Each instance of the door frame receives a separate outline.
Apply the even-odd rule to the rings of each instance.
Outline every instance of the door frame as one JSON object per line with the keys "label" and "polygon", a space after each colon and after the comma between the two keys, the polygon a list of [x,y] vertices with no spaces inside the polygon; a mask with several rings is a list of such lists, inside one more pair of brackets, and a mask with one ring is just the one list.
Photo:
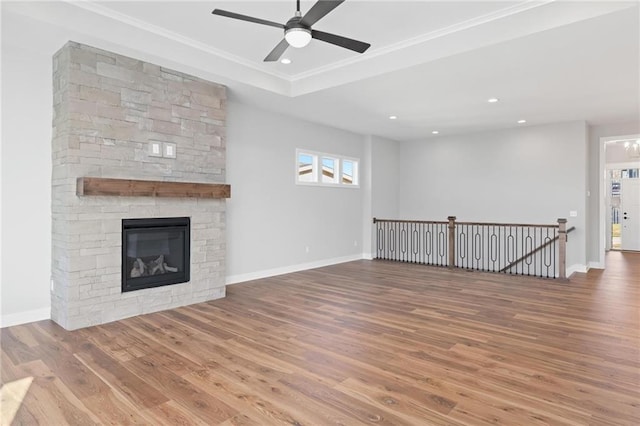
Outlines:
{"label": "door frame", "polygon": [[599,235],[599,266],[604,269],[606,267],[605,262],[606,232],[607,219],[605,194],[608,188],[606,186],[606,143],[609,142],[624,139],[640,139],[640,134],[632,134],[626,135],[604,137],[600,137],[599,152]]}

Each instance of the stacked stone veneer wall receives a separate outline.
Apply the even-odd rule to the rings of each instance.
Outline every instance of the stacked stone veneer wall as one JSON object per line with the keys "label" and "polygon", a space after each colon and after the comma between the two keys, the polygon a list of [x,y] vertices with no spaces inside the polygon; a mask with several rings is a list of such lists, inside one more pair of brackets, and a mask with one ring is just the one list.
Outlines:
{"label": "stacked stone veneer wall", "polygon": [[[225,182],[225,126],[226,94],[223,86],[155,65],[69,41],[54,57],[53,62],[54,106],[53,129],[52,226],[52,319],[67,329],[75,329],[146,313],[224,297],[225,289],[225,200],[182,198],[95,196],[77,197],[76,179],[83,176],[219,183]],[[121,292],[121,219],[126,218],[191,216],[191,282],[125,293]],[[161,158],[149,156],[149,141],[176,143],[177,159]]]}

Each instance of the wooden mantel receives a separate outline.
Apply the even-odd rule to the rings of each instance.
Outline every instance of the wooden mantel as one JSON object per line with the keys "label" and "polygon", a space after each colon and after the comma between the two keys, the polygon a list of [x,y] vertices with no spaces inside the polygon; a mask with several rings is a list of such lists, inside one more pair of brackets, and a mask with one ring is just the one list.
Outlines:
{"label": "wooden mantel", "polygon": [[76,194],[79,196],[134,196],[167,197],[212,198],[230,198],[231,189],[229,184],[155,181],[124,179],[89,177],[81,177],[77,179],[77,185]]}

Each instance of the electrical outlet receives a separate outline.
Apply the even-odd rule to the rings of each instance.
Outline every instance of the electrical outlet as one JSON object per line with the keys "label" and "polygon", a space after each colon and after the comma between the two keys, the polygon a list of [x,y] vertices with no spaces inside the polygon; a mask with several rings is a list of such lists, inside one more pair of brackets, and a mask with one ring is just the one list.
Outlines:
{"label": "electrical outlet", "polygon": [[354,240],[354,247],[357,247],[358,245],[358,241],[356,240]]}
{"label": "electrical outlet", "polygon": [[165,143],[167,142],[163,143],[163,151],[162,156],[166,158],[176,158],[177,154],[177,147],[175,143]]}
{"label": "electrical outlet", "polygon": [[310,249],[309,246],[305,246],[305,252],[308,253],[309,253]]}
{"label": "electrical outlet", "polygon": [[572,217],[576,217],[578,216],[578,212],[573,210],[569,212],[569,216]]}
{"label": "electrical outlet", "polygon": [[163,155],[162,146],[162,142],[152,141],[150,143],[149,141],[148,152],[149,156],[156,157],[162,157]]}

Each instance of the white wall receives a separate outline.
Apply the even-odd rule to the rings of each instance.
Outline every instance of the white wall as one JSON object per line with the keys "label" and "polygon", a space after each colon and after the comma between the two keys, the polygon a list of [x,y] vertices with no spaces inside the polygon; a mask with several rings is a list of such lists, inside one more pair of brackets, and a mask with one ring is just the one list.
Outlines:
{"label": "white wall", "polygon": [[375,229],[371,218],[388,219],[399,218],[398,204],[399,166],[399,143],[394,141],[370,135],[368,142],[370,168],[373,172],[370,177],[371,190],[365,193],[365,197],[369,196],[367,210],[363,217],[364,254],[365,258],[374,258],[376,253],[376,246]]}
{"label": "white wall", "polygon": [[49,291],[51,255],[51,154],[52,90],[51,56],[14,46],[3,36],[2,53],[2,204],[2,264],[0,280],[1,302],[0,306],[1,322],[3,326],[49,317],[50,305]]}
{"label": "white wall", "polygon": [[400,165],[399,161],[400,145],[398,142],[373,136],[372,138],[372,169],[374,172],[372,176],[372,213],[373,217],[385,219],[395,219],[399,218],[399,188],[400,184],[399,177]]}
{"label": "white wall", "polygon": [[[578,229],[570,235],[567,261],[570,271],[583,269],[586,262],[585,240],[586,236],[586,127],[584,121],[540,126],[532,126],[471,135],[445,137],[401,143],[400,158],[399,213],[405,219],[444,220],[452,214],[462,221],[482,221],[553,224],[561,216],[569,220],[568,226],[574,226]],[[571,210],[577,211],[577,218],[568,217]]]}
{"label": "white wall", "polygon": [[361,160],[361,173],[365,173],[364,154],[364,136],[272,113],[231,101],[228,105],[227,138],[227,178],[232,193],[227,206],[227,270],[228,282],[235,282],[346,260],[362,258],[362,238],[363,192],[368,190],[364,181],[359,189],[296,185],[295,180],[295,153],[297,148],[358,158]]}

